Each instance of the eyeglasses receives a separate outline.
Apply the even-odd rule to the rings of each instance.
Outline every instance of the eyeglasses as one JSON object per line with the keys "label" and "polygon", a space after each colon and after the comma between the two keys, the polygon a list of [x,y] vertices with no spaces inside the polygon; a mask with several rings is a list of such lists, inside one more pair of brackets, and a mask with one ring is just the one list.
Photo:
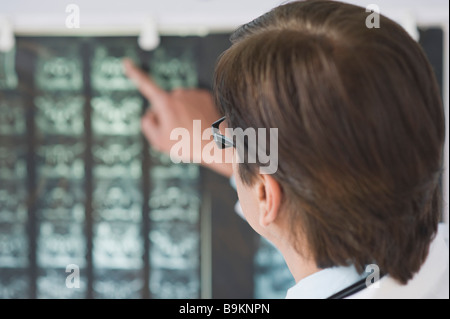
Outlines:
{"label": "eyeglasses", "polygon": [[212,126],[212,131],[214,140],[217,146],[221,149],[232,147],[235,147],[235,143],[232,140],[220,133],[219,126],[219,125],[227,118],[223,117],[213,123]]}

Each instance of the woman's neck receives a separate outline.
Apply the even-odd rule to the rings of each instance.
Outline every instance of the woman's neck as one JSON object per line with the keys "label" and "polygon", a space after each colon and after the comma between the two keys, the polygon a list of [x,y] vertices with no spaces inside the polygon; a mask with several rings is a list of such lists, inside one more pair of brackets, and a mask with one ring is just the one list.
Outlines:
{"label": "woman's neck", "polygon": [[290,271],[294,278],[296,283],[297,283],[304,278],[312,274],[321,270],[312,259],[302,256],[292,245],[288,244],[286,240],[281,243],[277,243],[275,244],[280,251],[283,256]]}

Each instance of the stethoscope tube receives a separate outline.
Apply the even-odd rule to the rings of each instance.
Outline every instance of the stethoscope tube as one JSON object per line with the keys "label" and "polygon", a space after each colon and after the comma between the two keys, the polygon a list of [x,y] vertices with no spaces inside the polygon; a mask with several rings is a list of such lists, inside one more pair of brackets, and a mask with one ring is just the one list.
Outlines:
{"label": "stethoscope tube", "polygon": [[[346,298],[366,288],[372,284],[374,283],[367,284],[366,281],[367,278],[364,278],[348,287],[334,294],[327,298],[328,299],[341,299]],[[385,274],[380,274],[379,281],[384,275]]]}

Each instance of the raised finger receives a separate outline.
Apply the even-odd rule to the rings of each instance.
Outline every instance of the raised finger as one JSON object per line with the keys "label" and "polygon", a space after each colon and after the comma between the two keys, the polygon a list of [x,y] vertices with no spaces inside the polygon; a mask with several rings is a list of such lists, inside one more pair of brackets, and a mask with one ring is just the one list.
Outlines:
{"label": "raised finger", "polygon": [[155,82],[149,75],[135,65],[131,60],[127,58],[123,60],[124,70],[125,68],[125,74],[135,83],[142,95],[148,99],[153,106],[153,104],[157,107],[161,104],[160,102],[168,96],[168,92],[167,92],[158,85]]}

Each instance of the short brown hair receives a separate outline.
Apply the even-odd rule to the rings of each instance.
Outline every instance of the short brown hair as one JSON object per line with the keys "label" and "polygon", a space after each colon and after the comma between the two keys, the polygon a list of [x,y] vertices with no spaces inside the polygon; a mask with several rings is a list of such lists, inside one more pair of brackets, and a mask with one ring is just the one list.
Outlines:
{"label": "short brown hair", "polygon": [[[312,256],[320,268],[353,264],[361,272],[367,264],[375,263],[385,272],[405,284],[421,266],[427,255],[441,215],[440,186],[444,137],[444,114],[438,86],[432,69],[420,46],[396,23],[380,16],[380,28],[369,29],[365,23],[368,14],[364,8],[338,2],[315,0],[289,3],[278,7],[236,30],[231,38],[233,45],[219,58],[214,79],[214,91],[216,102],[232,128],[278,128],[278,170],[273,176],[282,186],[284,207],[288,210],[293,242],[297,246],[299,235],[305,238]],[[239,165],[239,174],[245,184],[252,184],[259,164],[243,163]]]}

